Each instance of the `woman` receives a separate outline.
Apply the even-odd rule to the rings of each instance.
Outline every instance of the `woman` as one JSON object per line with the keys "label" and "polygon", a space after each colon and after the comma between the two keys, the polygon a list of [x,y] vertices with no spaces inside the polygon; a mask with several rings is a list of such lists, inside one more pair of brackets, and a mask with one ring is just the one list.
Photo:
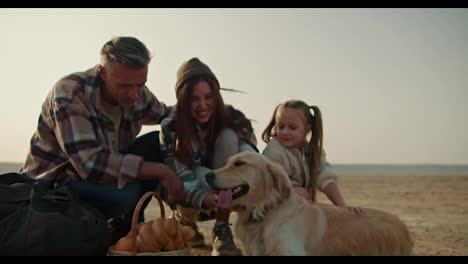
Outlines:
{"label": "woman", "polygon": [[192,58],[182,64],[177,72],[176,91],[177,100],[176,111],[170,116],[161,122],[161,135],[162,149],[166,156],[165,163],[179,175],[183,181],[187,194],[186,202],[176,211],[176,217],[181,224],[191,226],[197,231],[197,235],[191,246],[200,246],[204,244],[204,239],[195,222],[200,215],[216,216],[216,221],[213,230],[213,248],[212,255],[240,255],[241,253],[234,243],[229,225],[229,206],[218,207],[218,195],[204,183],[204,175],[212,169],[221,168],[229,157],[242,151],[258,151],[256,147],[256,140],[251,123],[242,113],[231,106],[225,105],[221,95],[219,81],[209,67],[197,58]]}

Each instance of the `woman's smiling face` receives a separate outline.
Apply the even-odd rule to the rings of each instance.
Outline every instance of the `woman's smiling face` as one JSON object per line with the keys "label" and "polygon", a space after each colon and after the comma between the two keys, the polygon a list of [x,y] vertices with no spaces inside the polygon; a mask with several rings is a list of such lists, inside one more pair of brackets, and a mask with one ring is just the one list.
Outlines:
{"label": "woman's smiling face", "polygon": [[202,80],[194,85],[191,100],[191,115],[196,121],[199,125],[204,125],[208,123],[213,113],[215,104],[215,96],[208,82]]}

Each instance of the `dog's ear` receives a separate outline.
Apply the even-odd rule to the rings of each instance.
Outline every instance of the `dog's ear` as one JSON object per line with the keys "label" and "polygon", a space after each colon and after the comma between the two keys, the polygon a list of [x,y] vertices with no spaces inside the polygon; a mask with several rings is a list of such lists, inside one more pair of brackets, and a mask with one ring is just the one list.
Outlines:
{"label": "dog's ear", "polygon": [[292,189],[291,184],[287,175],[287,173],[283,167],[279,164],[269,161],[268,165],[267,166],[270,173],[273,179],[275,187],[276,187],[280,194],[283,198],[289,198]]}

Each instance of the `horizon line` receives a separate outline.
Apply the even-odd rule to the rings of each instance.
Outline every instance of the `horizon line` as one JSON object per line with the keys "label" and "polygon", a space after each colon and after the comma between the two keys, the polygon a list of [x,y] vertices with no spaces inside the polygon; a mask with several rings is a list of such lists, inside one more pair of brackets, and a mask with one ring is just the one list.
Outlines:
{"label": "horizon line", "polygon": [[[348,166],[348,165],[357,166],[370,166],[368,165],[375,166],[451,166],[468,167],[468,163],[464,164],[460,163],[429,163],[431,162],[425,163],[374,163],[376,162],[364,163],[361,162],[357,163],[338,163],[328,162],[333,166],[339,166],[343,165]],[[4,164],[19,165],[24,163],[25,162],[13,161],[0,161],[0,164]]]}

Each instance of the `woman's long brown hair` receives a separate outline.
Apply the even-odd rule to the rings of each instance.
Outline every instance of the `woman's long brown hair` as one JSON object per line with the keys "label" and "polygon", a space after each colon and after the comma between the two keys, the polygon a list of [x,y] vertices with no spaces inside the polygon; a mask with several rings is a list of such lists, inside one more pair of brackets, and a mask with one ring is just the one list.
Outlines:
{"label": "woman's long brown hair", "polygon": [[213,156],[213,150],[215,143],[215,141],[222,129],[226,127],[228,114],[222,97],[220,93],[220,88],[217,82],[210,78],[203,76],[198,76],[189,80],[184,84],[177,97],[176,112],[176,137],[175,154],[178,159],[187,166],[193,166],[193,154],[192,144],[197,131],[196,121],[192,118],[191,109],[191,102],[194,86],[201,81],[206,81],[211,88],[215,102],[215,108],[208,123],[207,131],[207,135],[204,142],[207,149],[206,159],[202,161],[203,165],[210,167]]}
{"label": "woman's long brown hair", "polygon": [[[311,179],[311,190],[312,198],[315,202],[316,196],[316,191],[318,176],[321,171],[321,159],[323,148],[323,132],[322,115],[320,109],[316,106],[311,106],[300,100],[289,100],[284,103],[277,105],[273,113],[271,120],[262,134],[262,138],[265,143],[269,142],[271,138],[277,136],[276,125],[276,121],[275,117],[278,110],[281,107],[293,109],[301,111],[304,115],[307,124],[310,125],[311,133],[311,138],[308,145],[309,161],[308,159],[309,172]],[[312,114],[310,110],[314,110]]]}

